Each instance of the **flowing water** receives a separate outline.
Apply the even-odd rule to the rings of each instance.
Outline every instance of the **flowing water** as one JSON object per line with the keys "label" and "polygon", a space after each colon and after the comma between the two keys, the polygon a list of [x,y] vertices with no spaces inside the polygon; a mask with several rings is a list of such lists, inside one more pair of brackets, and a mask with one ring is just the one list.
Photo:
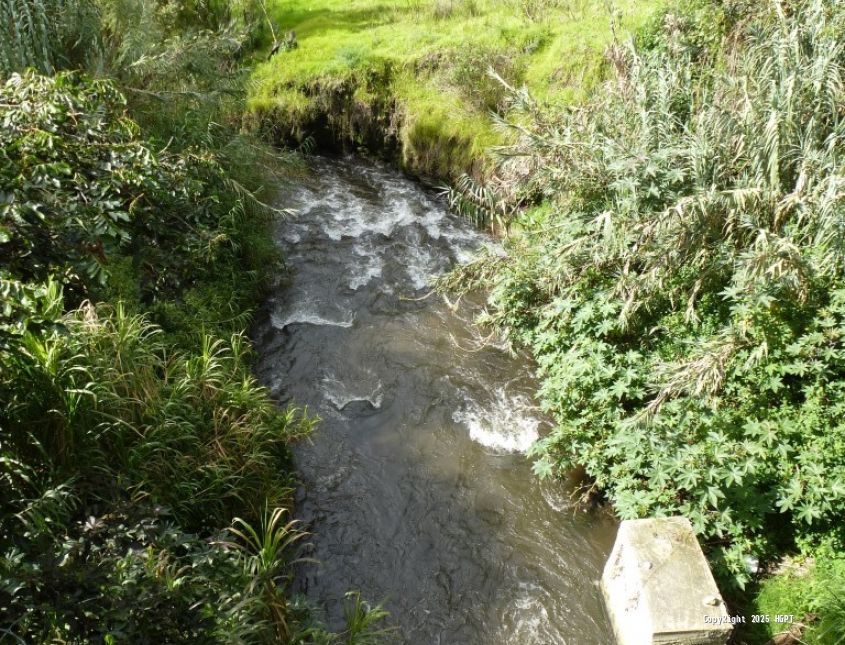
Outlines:
{"label": "flowing water", "polygon": [[453,308],[439,296],[424,297],[431,277],[466,259],[479,247],[496,242],[447,211],[439,198],[393,171],[355,159],[316,159],[312,177],[281,200],[299,214],[279,224],[278,239],[293,273],[290,282],[278,285],[256,327],[260,377],[281,401],[293,400],[324,419],[312,439],[297,446],[296,457],[303,485],[298,497],[298,514],[312,532],[313,556],[322,563],[303,567],[296,584],[335,626],[341,623],[344,592],[356,588],[367,599],[386,602],[400,642],[414,644],[533,644],[606,645],[612,642],[597,583],[616,531],[610,519],[573,510],[564,486],[535,479],[523,451],[548,426],[531,399],[535,388],[530,361],[513,355],[471,326],[472,306],[465,302]]}

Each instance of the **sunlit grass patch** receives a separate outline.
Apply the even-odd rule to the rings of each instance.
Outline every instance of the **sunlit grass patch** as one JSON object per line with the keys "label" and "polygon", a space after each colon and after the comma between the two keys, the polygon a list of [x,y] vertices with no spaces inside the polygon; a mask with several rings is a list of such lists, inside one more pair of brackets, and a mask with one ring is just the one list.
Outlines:
{"label": "sunlit grass patch", "polygon": [[[604,51],[614,37],[625,38],[643,24],[663,4],[658,0],[626,0],[609,5],[572,0],[539,3],[528,0],[400,0],[389,2],[362,0],[340,3],[329,0],[298,0],[272,3],[269,7],[276,37],[295,31],[297,47],[260,62],[254,71],[249,106],[253,121],[270,121],[292,139],[306,136],[328,109],[352,114],[378,103],[386,122],[396,113],[400,117],[389,124],[398,130],[402,163],[409,171],[450,179],[467,170],[479,170],[487,148],[505,141],[493,127],[489,112],[505,111],[505,92],[487,73],[490,66],[511,84],[526,84],[537,97],[556,103],[568,103],[582,99],[604,74]],[[325,99],[342,94],[343,101]],[[355,142],[355,133],[346,133],[348,139]]]}

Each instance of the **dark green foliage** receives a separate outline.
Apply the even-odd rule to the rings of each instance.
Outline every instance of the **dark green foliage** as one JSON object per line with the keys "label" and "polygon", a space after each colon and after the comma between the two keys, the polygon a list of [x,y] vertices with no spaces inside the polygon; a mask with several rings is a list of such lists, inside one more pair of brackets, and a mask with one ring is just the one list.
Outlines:
{"label": "dark green foliage", "polygon": [[[311,423],[295,410],[278,410],[250,376],[243,358],[244,340],[236,336],[227,344],[207,338],[196,354],[168,354],[159,330],[140,317],[87,305],[58,319],[49,331],[11,333],[0,351],[0,437],[0,477],[5,491],[0,504],[0,616],[18,637],[40,641],[70,639],[74,642],[99,642],[107,635],[129,642],[233,642],[249,632],[254,640],[272,635],[275,611],[254,583],[252,559],[207,543],[238,513],[251,520],[260,518],[263,506],[287,503],[291,483],[288,444],[309,431]],[[61,292],[48,288],[37,311],[59,312]],[[286,570],[291,550],[279,547],[273,555],[275,571]],[[284,591],[284,582],[274,575],[270,582]],[[302,625],[291,623],[291,634]]]}
{"label": "dark green foliage", "polygon": [[3,194],[0,247],[6,269],[24,280],[44,281],[49,273],[57,271],[67,276],[67,281],[104,281],[106,258],[128,247],[137,233],[156,227],[153,218],[161,216],[149,204],[154,203],[160,172],[155,156],[138,139],[137,127],[123,113],[123,98],[111,84],[100,80],[89,83],[67,73],[52,78],[31,73],[10,78],[0,90],[3,124],[0,134],[0,170],[3,180]]}
{"label": "dark green foliage", "polygon": [[0,562],[0,572],[5,584],[0,599],[5,615],[18,617],[12,632],[31,642],[99,642],[114,643],[235,642],[258,637],[256,601],[231,592],[246,589],[250,578],[236,554],[209,545],[192,534],[183,533],[168,519],[166,510],[135,508],[131,512],[114,510],[104,516],[83,518],[67,526],[67,534],[49,539],[38,526],[23,535],[31,539],[39,535],[40,559],[33,562],[25,550],[7,552]]}
{"label": "dark green foliage", "polygon": [[63,73],[51,78],[31,73],[12,77],[0,91],[4,127],[0,131],[0,173],[4,181],[3,203],[0,207],[0,249],[6,269],[24,281],[43,281],[51,273],[59,273],[78,299],[104,287],[111,262],[121,267],[121,257],[129,257],[139,299],[148,304],[201,290],[202,283],[226,281],[234,288],[221,291],[228,301],[203,307],[201,322],[212,326],[211,312],[224,319],[234,318],[254,294],[254,284],[260,277],[249,269],[267,265],[268,246],[255,238],[266,224],[266,210],[249,191],[230,177],[214,154],[202,149],[155,153],[139,135],[138,126],[126,116],[123,96],[107,81],[88,81],[76,74]]}
{"label": "dark green foliage", "polygon": [[[0,642],[139,643],[327,642],[338,637],[312,622],[307,605],[286,595],[301,533],[293,523],[267,522],[284,515],[294,482],[288,444],[309,432],[314,422],[299,410],[277,408],[249,373],[249,345],[242,333],[262,279],[275,260],[267,233],[270,210],[223,165],[243,155],[240,142],[218,152],[187,143],[157,152],[125,112],[125,100],[112,83],[65,72],[50,78],[30,72],[12,76],[0,91],[0,298]],[[248,534],[271,531],[272,550],[251,549]],[[105,296],[116,304],[90,304]]]}
{"label": "dark green foliage", "polygon": [[520,94],[519,144],[504,151],[500,179],[502,198],[466,193],[463,202],[494,205],[492,216],[508,216],[507,205],[548,199],[554,206],[537,217],[530,212],[516,220],[520,232],[510,241],[507,258],[483,258],[464,274],[492,287],[489,319],[532,347],[540,365],[542,405],[555,417],[558,426],[533,448],[538,474],[551,475],[582,464],[622,518],[682,513],[691,519],[713,559],[741,585],[748,580],[744,559],[750,553],[773,559],[785,548],[810,545],[845,522],[845,262],[843,252],[845,205],[841,168],[845,155],[845,14],[840,3],[816,1],[773,10],[743,24],[730,55],[730,67],[709,72],[696,64],[702,48],[672,35],[672,46],[614,52],[618,75],[583,109],[554,113]]}

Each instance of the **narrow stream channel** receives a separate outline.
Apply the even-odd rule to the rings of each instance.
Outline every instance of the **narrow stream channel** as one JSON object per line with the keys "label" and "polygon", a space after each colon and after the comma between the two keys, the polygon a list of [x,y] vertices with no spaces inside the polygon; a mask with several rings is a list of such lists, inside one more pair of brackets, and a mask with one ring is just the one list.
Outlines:
{"label": "narrow stream channel", "polygon": [[299,445],[295,453],[303,485],[298,497],[298,515],[313,533],[314,555],[322,564],[305,566],[296,584],[337,625],[342,623],[341,604],[345,590],[357,589],[369,600],[384,600],[400,642],[412,644],[529,644],[608,645],[612,640],[596,583],[616,532],[609,518],[574,511],[561,484],[537,482],[522,451],[543,431],[545,422],[532,402],[532,364],[480,339],[468,303],[452,309],[436,294],[425,299],[427,281],[493,240],[447,210],[437,197],[394,171],[356,159],[315,159],[312,178],[282,198],[284,205],[297,209],[299,216],[279,223],[277,237],[294,275],[271,296],[255,330],[261,379],[281,401],[295,400],[323,419],[312,440]]}

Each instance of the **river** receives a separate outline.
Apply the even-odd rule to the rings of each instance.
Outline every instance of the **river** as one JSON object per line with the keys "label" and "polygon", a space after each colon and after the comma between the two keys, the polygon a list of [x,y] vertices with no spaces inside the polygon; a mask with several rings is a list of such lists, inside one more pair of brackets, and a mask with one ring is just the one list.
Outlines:
{"label": "river", "polygon": [[575,510],[562,483],[537,481],[523,452],[548,425],[531,400],[536,384],[529,359],[511,354],[473,327],[474,303],[448,303],[439,295],[427,296],[429,279],[496,241],[448,211],[436,195],[393,170],[355,158],[313,158],[311,177],[284,192],[281,202],[299,213],[278,223],[277,238],[291,270],[290,280],[280,281],[255,324],[259,377],[282,403],[291,399],[322,418],[318,431],[294,450],[302,485],[297,497],[297,514],[312,533],[313,555],[321,564],[303,566],[295,583],[335,627],[341,625],[343,592],[356,588],[367,600],[384,601],[399,642],[413,644],[607,645],[613,641],[597,584],[617,529],[611,518]]}

